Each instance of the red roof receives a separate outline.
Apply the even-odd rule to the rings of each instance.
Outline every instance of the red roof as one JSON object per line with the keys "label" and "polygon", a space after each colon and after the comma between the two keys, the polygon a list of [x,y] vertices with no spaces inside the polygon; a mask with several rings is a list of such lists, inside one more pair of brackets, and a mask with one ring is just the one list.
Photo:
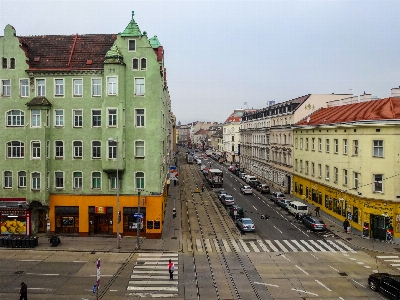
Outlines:
{"label": "red roof", "polygon": [[83,69],[103,69],[103,63],[107,52],[112,46],[117,37],[117,34],[89,34],[85,35],[56,35],[34,36],[24,36],[18,37],[23,49],[28,57],[29,70],[36,70]]}
{"label": "red roof", "polygon": [[322,108],[311,115],[307,118],[305,118],[296,124],[301,126],[334,124],[341,123],[347,123],[365,121],[392,120],[400,120],[400,98],[390,97],[389,98],[345,105]]}

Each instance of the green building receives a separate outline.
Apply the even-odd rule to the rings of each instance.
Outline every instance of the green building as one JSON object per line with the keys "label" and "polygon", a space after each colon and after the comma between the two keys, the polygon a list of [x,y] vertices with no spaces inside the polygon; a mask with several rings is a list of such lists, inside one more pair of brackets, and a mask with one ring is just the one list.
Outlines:
{"label": "green building", "polygon": [[3,234],[30,234],[41,232],[71,234],[84,236],[97,234],[114,235],[119,232],[124,235],[136,235],[138,225],[143,236],[154,238],[161,236],[167,192],[167,180],[171,156],[171,103],[166,78],[166,70],[164,64],[164,51],[157,37],[148,38],[146,32],[141,32],[131,13],[133,18],[123,32],[116,34],[54,35],[17,36],[16,31],[11,25],[7,25],[0,40],[1,73],[0,122],[3,126],[0,139],[3,145],[0,149],[1,167],[0,209]]}

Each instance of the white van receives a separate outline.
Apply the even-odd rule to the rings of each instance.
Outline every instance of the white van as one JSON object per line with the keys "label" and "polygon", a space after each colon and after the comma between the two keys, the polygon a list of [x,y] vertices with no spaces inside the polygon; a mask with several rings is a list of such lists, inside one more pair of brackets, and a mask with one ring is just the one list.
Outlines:
{"label": "white van", "polygon": [[246,182],[249,183],[252,181],[256,181],[258,179],[254,176],[252,176],[248,175],[245,179]]}
{"label": "white van", "polygon": [[304,215],[308,214],[308,206],[305,204],[301,202],[297,201],[293,201],[289,203],[287,207],[288,207],[288,211],[293,215],[297,217],[298,216]]}

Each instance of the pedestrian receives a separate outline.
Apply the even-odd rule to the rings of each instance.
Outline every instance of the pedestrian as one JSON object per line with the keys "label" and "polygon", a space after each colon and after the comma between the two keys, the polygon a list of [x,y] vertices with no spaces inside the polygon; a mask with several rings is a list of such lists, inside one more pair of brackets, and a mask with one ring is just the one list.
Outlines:
{"label": "pedestrian", "polygon": [[20,296],[19,300],[27,300],[27,285],[23,282],[21,282],[20,295]]}
{"label": "pedestrian", "polygon": [[347,234],[348,231],[347,230],[350,225],[350,224],[347,218],[346,218],[344,222],[343,223],[344,230]]}
{"label": "pedestrian", "polygon": [[319,217],[320,215],[320,208],[321,207],[317,206],[315,208],[315,215]]}
{"label": "pedestrian", "polygon": [[203,183],[201,189],[203,193],[204,191],[204,187],[205,189],[204,185]]}
{"label": "pedestrian", "polygon": [[172,259],[169,259],[168,268],[170,276],[170,280],[173,280],[174,264],[171,260]]}

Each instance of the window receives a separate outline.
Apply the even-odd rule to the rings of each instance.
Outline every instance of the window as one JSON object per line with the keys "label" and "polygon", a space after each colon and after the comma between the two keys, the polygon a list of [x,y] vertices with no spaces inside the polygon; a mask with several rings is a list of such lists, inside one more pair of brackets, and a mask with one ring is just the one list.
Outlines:
{"label": "window", "polygon": [[232,134],[231,138],[231,141],[234,142],[234,136]]}
{"label": "window", "polygon": [[82,189],[82,172],[73,172],[73,189]]}
{"label": "window", "polygon": [[101,127],[101,110],[92,110],[92,127]]}
{"label": "window", "polygon": [[36,90],[37,88],[36,96],[45,96],[45,79],[36,79]]}
{"label": "window", "polygon": [[128,43],[128,50],[131,51],[136,51],[136,40],[129,40]]}
{"label": "window", "polygon": [[381,174],[374,174],[373,176],[374,184],[373,189],[374,187],[374,192],[382,193],[383,191],[383,175]]}
{"label": "window", "polygon": [[334,183],[337,183],[338,181],[338,168],[336,167],[334,167]]}
{"label": "window", "polygon": [[108,95],[117,95],[117,77],[107,77],[107,91]]}
{"label": "window", "polygon": [[337,154],[338,154],[338,150],[339,146],[338,143],[338,139],[334,139],[334,153]]}
{"label": "window", "polygon": [[320,138],[318,138],[318,151],[321,152],[322,152],[322,139]]}
{"label": "window", "polygon": [[142,96],[146,95],[145,94],[145,79],[143,78],[135,78],[135,95]]}
{"label": "window", "polygon": [[135,117],[136,122],[135,126],[138,127],[144,127],[145,125],[145,110],[143,109],[135,109],[135,111],[136,119]]}
{"label": "window", "polygon": [[4,188],[12,188],[12,172],[10,171],[5,171],[4,174]]}
{"label": "window", "polygon": [[39,141],[33,141],[31,145],[32,145],[31,150],[32,148],[31,152],[32,154],[32,159],[40,159],[41,155],[41,150],[40,152],[41,148],[40,143]]}
{"label": "window", "polygon": [[329,180],[330,178],[330,169],[328,165],[327,164],[325,168],[326,170],[326,180]]}
{"label": "window", "polygon": [[24,112],[20,110],[12,110],[7,112],[7,126],[24,126]]}
{"label": "window", "polygon": [[2,85],[2,92],[1,96],[6,97],[10,97],[11,95],[11,80],[7,79],[1,81]]}
{"label": "window", "polygon": [[300,138],[300,150],[304,149],[303,148],[303,138]]}
{"label": "window", "polygon": [[83,152],[83,145],[82,141],[73,141],[73,156],[75,159],[79,159],[82,158]]}
{"label": "window", "polygon": [[97,78],[93,79],[92,80],[92,96],[95,97],[100,97],[102,94],[102,88],[101,83],[102,85],[101,79]]}
{"label": "window", "polygon": [[145,155],[145,142],[143,141],[135,141],[135,157],[144,157]]}
{"label": "window", "polygon": [[309,140],[307,137],[305,140],[306,143],[305,148],[306,151],[310,150],[309,149]]}
{"label": "window", "polygon": [[117,157],[117,142],[115,141],[108,141],[108,158],[111,159],[116,159]]}
{"label": "window", "polygon": [[311,162],[311,175],[314,176],[315,176],[315,163],[313,162]]}
{"label": "window", "polygon": [[117,109],[108,109],[108,126],[111,127],[116,127],[117,125]]}
{"label": "window", "polygon": [[55,174],[55,188],[58,189],[63,189],[64,187],[64,173],[60,171],[56,171]]}
{"label": "window", "polygon": [[297,173],[298,169],[298,161],[299,160],[295,159],[295,170]]}
{"label": "window", "polygon": [[376,157],[383,157],[383,140],[374,140],[373,143],[373,156]]}
{"label": "window", "polygon": [[99,172],[93,172],[92,175],[92,189],[101,189],[101,173]]}
{"label": "window", "polygon": [[20,97],[29,97],[29,83],[28,79],[21,79],[20,82]]}
{"label": "window", "polygon": [[359,173],[355,172],[354,173],[354,189],[358,189],[359,183]]}
{"label": "window", "polygon": [[64,79],[55,79],[55,96],[57,97],[64,96]]}
{"label": "window", "polygon": [[63,158],[64,154],[63,149],[64,148],[63,145],[63,141],[55,141],[55,158]]}
{"label": "window", "polygon": [[298,146],[298,138],[295,138],[295,147],[297,150]]}
{"label": "window", "polygon": [[303,171],[303,160],[300,160],[300,173],[304,172]]}
{"label": "window", "polygon": [[358,155],[358,140],[353,140],[353,155],[356,156]]}
{"label": "window", "polygon": [[73,110],[73,118],[74,126],[72,127],[82,127],[83,120],[82,111],[83,110]]}
{"label": "window", "polygon": [[8,66],[8,62],[7,58],[3,57],[2,60],[2,67],[3,69],[7,69]]}
{"label": "window", "polygon": [[99,141],[92,141],[92,158],[95,159],[101,158],[101,142]]}
{"label": "window", "polygon": [[328,139],[326,139],[326,152],[329,153],[330,151],[330,140]]}
{"label": "window", "polygon": [[31,111],[31,127],[41,127],[41,111],[36,109],[35,109]]}
{"label": "window", "polygon": [[32,182],[32,190],[40,190],[41,186],[40,179],[40,173],[36,172],[34,172],[31,174]]}
{"label": "window", "polygon": [[315,138],[312,138],[312,151],[315,151]]}
{"label": "window", "polygon": [[15,69],[15,58],[10,58],[10,69]]}
{"label": "window", "polygon": [[81,79],[73,79],[73,96],[76,97],[81,97],[83,94],[83,80]]}
{"label": "window", "polygon": [[319,178],[322,178],[322,165],[320,164],[318,164],[318,174]]}
{"label": "window", "polygon": [[348,148],[347,150],[348,146],[347,143],[347,139],[343,139],[343,154],[346,155],[347,155],[347,154]]}
{"label": "window", "polygon": [[137,70],[135,71],[139,70],[139,62],[138,58],[133,58],[132,61],[132,70]]}
{"label": "window", "polygon": [[24,171],[19,171],[18,174],[18,188],[26,188],[26,172]]}
{"label": "window", "polygon": [[147,62],[146,58],[141,58],[141,68],[142,72],[144,70],[146,70],[147,66]]}
{"label": "window", "polygon": [[136,189],[144,189],[145,185],[145,183],[144,172],[137,172],[136,171],[135,176]]}
{"label": "window", "polygon": [[117,179],[116,175],[112,175],[110,178],[110,188],[113,189],[117,189]]}
{"label": "window", "polygon": [[62,110],[55,110],[55,126],[60,126],[58,127],[64,126],[64,111]]}
{"label": "window", "polygon": [[308,176],[309,170],[309,163],[307,160],[305,163],[305,174],[307,174]]}
{"label": "window", "polygon": [[348,182],[348,173],[346,169],[344,169],[343,172],[343,185],[346,186],[347,186]]}
{"label": "window", "polygon": [[7,143],[7,158],[23,158],[24,156],[24,143],[22,142],[16,141],[12,141]]}

